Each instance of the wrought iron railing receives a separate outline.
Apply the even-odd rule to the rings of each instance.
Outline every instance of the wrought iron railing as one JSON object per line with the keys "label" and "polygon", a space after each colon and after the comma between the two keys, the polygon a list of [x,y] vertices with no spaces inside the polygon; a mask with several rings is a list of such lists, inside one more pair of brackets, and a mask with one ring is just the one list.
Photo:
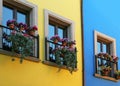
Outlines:
{"label": "wrought iron railing", "polygon": [[[113,60],[114,59],[108,59],[102,56],[95,55],[95,67],[96,65],[95,73],[100,74],[98,75],[103,75],[104,76],[104,74],[102,72],[102,70],[103,72],[102,67],[108,67],[111,69],[108,69],[109,72],[108,75],[105,75],[106,76],[110,77],[115,78],[115,75],[114,74],[117,69],[118,71],[118,62]],[[109,71],[109,70],[110,70],[111,71]]]}
{"label": "wrought iron railing", "polygon": [[[13,30],[12,30],[8,27],[1,25],[0,26],[0,34],[3,34],[1,35],[0,36],[0,42],[1,40],[0,45],[0,49],[7,51],[10,51],[10,53],[12,48],[10,47],[12,47],[12,43],[7,40],[9,35],[10,35]],[[32,36],[33,44],[33,48],[32,51],[33,49],[32,53],[33,52],[30,56],[37,58],[39,58],[39,35],[35,36]],[[16,32],[18,32],[17,29]],[[21,32],[24,33],[26,32]]]}
{"label": "wrought iron railing", "polygon": [[[57,49],[62,47],[62,43],[61,42],[55,43],[52,41],[46,38],[45,39],[45,58],[46,56],[45,60],[48,61],[56,63],[56,57],[54,51]],[[76,55],[75,54],[76,57],[76,61],[77,59],[77,50],[75,46],[74,50]],[[62,64],[65,65],[67,64],[63,61]],[[60,58],[62,59],[65,58],[61,56]],[[77,69],[77,65],[76,63],[76,67]]]}

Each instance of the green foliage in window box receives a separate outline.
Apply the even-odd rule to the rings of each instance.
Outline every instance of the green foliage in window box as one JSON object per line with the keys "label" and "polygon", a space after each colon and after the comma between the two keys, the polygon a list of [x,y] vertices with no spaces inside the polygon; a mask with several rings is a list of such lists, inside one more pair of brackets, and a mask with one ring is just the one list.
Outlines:
{"label": "green foliage in window box", "polygon": [[30,54],[31,54],[33,50],[32,51],[33,43],[32,38],[28,36],[26,36],[23,34],[19,32],[18,34],[18,32],[16,33],[12,32],[9,37],[8,40],[9,38],[9,40],[12,44],[12,53],[15,54],[17,53],[20,54],[20,60],[21,64],[24,58],[25,57],[30,56]]}
{"label": "green foliage in window box", "polygon": [[118,57],[116,56],[109,55],[108,53],[98,53],[97,56],[104,59],[115,62],[116,63],[118,61]]}
{"label": "green foliage in window box", "polygon": [[115,72],[114,75],[116,79],[120,79],[120,70],[119,70]]}
{"label": "green foliage in window box", "polygon": [[[13,55],[17,53],[18,54],[20,55],[20,61],[22,64],[23,59],[28,56],[30,56],[33,52],[33,36],[35,36],[35,31],[36,31],[39,29],[35,26],[33,26],[28,28],[27,24],[25,24],[21,22],[19,23],[14,20],[8,20],[7,23],[6,23],[10,30],[11,28],[12,32],[11,33],[8,37],[8,41],[11,42],[12,51]],[[10,27],[12,23],[12,25],[14,26]],[[32,35],[31,33],[32,30]]]}
{"label": "green foliage in window box", "polygon": [[63,66],[67,66],[65,67],[72,73],[76,68],[77,62],[76,53],[73,49],[73,51],[66,48],[59,48],[57,49],[56,49],[54,53],[55,55],[56,61],[55,59],[56,63],[56,65],[57,63],[60,68]]}
{"label": "green foliage in window box", "polygon": [[101,75],[106,76],[108,76],[112,68],[109,66],[101,66],[101,70],[99,71],[101,71]]}
{"label": "green foliage in window box", "polygon": [[[62,66],[66,66],[66,67],[70,72],[71,73],[76,69],[77,65],[77,55],[76,57],[77,53],[75,46],[74,48],[75,42],[76,41],[66,41],[63,39],[67,39],[65,38],[60,40],[63,40],[61,41],[62,43],[62,45],[59,47],[57,47],[54,51],[53,49],[53,53],[55,56],[55,61],[56,63],[59,67],[60,69]],[[67,42],[67,43],[65,46],[63,43],[64,43]]]}

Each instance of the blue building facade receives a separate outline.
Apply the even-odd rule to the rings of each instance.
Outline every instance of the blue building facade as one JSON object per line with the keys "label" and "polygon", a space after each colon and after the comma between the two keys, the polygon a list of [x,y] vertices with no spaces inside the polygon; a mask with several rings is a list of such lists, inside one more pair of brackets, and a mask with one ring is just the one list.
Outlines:
{"label": "blue building facade", "polygon": [[[103,52],[104,54],[107,53],[113,58],[116,56],[120,57],[120,10],[119,12],[120,4],[120,0],[83,0],[83,23],[84,41],[84,62],[85,80],[85,86],[120,86],[120,81],[116,79],[115,80],[114,72],[115,74],[116,70],[120,70],[120,60],[118,60],[118,63],[115,63],[112,58],[112,61],[103,59],[103,63],[100,59],[102,58],[96,59],[95,55],[98,55],[98,53]],[[110,74],[107,76],[102,75],[99,70],[103,69],[99,67],[103,64],[108,66],[109,64],[111,68],[110,73],[111,71],[112,75]]]}

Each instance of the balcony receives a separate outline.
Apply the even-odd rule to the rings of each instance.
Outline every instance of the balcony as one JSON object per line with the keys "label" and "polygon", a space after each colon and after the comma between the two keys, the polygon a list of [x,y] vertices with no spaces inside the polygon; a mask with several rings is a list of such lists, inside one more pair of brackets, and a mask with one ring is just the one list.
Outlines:
{"label": "balcony", "polygon": [[77,70],[77,51],[76,47],[72,48],[72,51],[71,49],[70,51],[71,48],[68,47],[68,45],[63,46],[63,43],[61,42],[55,43],[55,42],[50,40],[46,38],[45,41],[45,47],[46,45],[45,52],[45,56],[46,54],[45,58],[46,57],[44,62],[42,62],[48,65],[57,67],[61,69],[61,68],[64,69],[68,69],[72,74],[72,72]]}
{"label": "balcony", "polygon": [[95,67],[96,65],[95,69],[96,67],[95,72],[95,77],[101,78],[113,81],[117,82],[118,81],[115,77],[115,73],[118,69],[118,62],[117,61],[118,57],[115,57],[105,53],[100,53],[97,55],[95,55]]}
{"label": "balcony", "polygon": [[[17,48],[20,48],[15,50],[14,48],[13,50],[13,47],[14,43],[11,41],[9,39],[13,33],[14,31],[16,35],[17,34],[20,33],[20,32],[16,26],[15,28],[17,29],[12,30],[11,28],[1,25],[0,26],[0,35],[1,33],[0,37],[0,41],[1,39],[0,44],[0,53],[3,54],[13,56],[20,57],[21,56],[21,52],[22,46]],[[37,62],[39,61],[39,35],[34,36],[30,35],[29,35],[24,31],[23,30],[22,34],[26,34],[28,36],[32,38],[30,39],[33,43],[32,42],[32,46],[30,50],[31,50],[29,56],[26,56],[25,59],[30,60]],[[22,45],[22,39],[21,41],[17,39],[13,39],[16,41],[18,40],[18,42],[21,42]],[[10,52],[13,52],[14,49],[14,54]],[[21,36],[23,40],[24,36],[23,37]]]}

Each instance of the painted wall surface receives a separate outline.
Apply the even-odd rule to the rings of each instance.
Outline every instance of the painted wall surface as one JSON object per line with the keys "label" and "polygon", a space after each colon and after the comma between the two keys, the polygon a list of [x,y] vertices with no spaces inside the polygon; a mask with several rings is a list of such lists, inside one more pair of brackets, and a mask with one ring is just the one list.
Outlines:
{"label": "painted wall surface", "polygon": [[[83,8],[84,24],[84,48],[85,70],[85,82],[86,86],[120,86],[120,82],[113,82],[108,80],[100,79],[96,78],[93,76],[95,68],[93,67],[95,66],[94,63],[94,30],[98,30],[97,31],[112,37],[116,39],[116,53],[119,58],[120,56],[120,10],[119,12],[120,4],[120,0],[83,0]],[[120,59],[118,64],[119,68],[117,69],[120,69]]]}
{"label": "painted wall surface", "polygon": [[37,63],[32,61],[24,60],[22,64],[21,65],[18,58],[16,58],[16,60],[12,62],[11,60],[11,56],[8,56],[0,54],[0,86],[82,86],[82,49],[81,44],[82,46],[81,35],[81,23],[80,18],[81,20],[80,7],[80,0],[59,0],[61,1],[55,0],[27,0],[30,2],[37,5],[38,7],[38,28],[39,28],[38,32],[40,36],[40,49],[39,54],[40,52],[40,60],[44,60],[45,56],[44,55],[45,51],[44,53],[44,9],[47,9],[53,12],[69,19],[74,21],[75,23],[75,36],[76,44],[78,51],[77,55],[78,59],[78,71],[73,73],[74,74],[70,74],[68,70],[63,69],[59,72],[58,73],[58,68],[46,65],[41,62]]}

